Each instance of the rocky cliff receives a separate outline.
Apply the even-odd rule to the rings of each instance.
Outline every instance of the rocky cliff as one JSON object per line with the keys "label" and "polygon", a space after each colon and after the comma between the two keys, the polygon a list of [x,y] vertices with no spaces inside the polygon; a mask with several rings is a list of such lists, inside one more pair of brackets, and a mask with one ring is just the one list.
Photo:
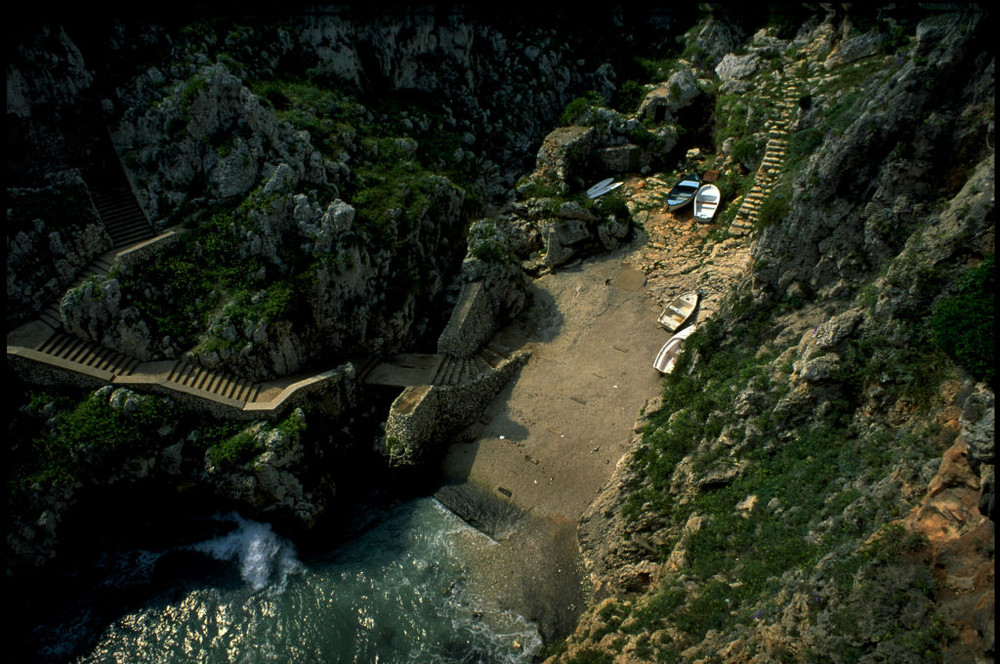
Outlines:
{"label": "rocky cliff", "polygon": [[[992,304],[994,233],[993,58],[984,42],[992,24],[985,13],[952,9],[911,22],[862,23],[863,16],[833,12],[781,39],[776,28],[755,34],[746,53],[726,55],[716,69],[724,88],[740,90],[749,99],[775,69],[800,90],[783,169],[757,221],[752,267],[729,294],[726,306],[690,340],[678,371],[667,379],[661,405],[646,415],[632,456],[622,461],[611,490],[602,494],[580,525],[581,541],[595,587],[594,604],[553,662],[989,661],[994,653],[993,606],[994,461],[993,434]],[[761,59],[761,46],[770,49],[773,70]]]}
{"label": "rocky cliff", "polygon": [[[558,662],[985,661],[993,655],[993,418],[994,66],[991,15],[976,4],[928,8],[776,5],[767,16],[704,5],[680,39],[651,20],[640,29],[613,12],[604,32],[576,23],[518,25],[491,15],[415,10],[387,18],[338,10],[244,21],[118,22],[84,34],[50,26],[30,31],[8,72],[8,175],[8,323],[25,319],[77,280],[87,262],[110,246],[86,194],[105,184],[93,174],[100,140],[80,140],[74,126],[107,132],[130,187],[156,227],[183,230],[183,239],[144,263],[119,266],[62,296],[63,321],[79,334],[146,360],[181,356],[260,379],[358,355],[421,349],[436,339],[462,281],[483,281],[499,316],[514,316],[524,305],[524,275],[560,268],[578,258],[618,246],[635,230],[636,202],[612,197],[594,203],[581,192],[599,176],[639,173],[673,180],[688,171],[716,174],[727,200],[704,239],[718,246],[697,269],[710,270],[732,234],[753,236],[752,264],[727,293],[724,305],[689,339],[657,407],[644,414],[632,451],[579,527],[595,596],[575,633],[549,653]],[[299,413],[279,425],[210,430],[160,416],[136,423],[144,445],[127,436],[108,452],[114,481],[190,477],[263,513],[310,523],[326,506],[334,444],[361,432],[348,418],[354,396],[344,393],[332,411],[343,416],[313,440]],[[16,502],[27,515],[8,538],[24,562],[41,563],[54,549],[60,512],[74,497],[73,475],[55,464],[22,480]],[[71,466],[96,448],[41,398],[23,404],[33,427],[16,428],[15,457],[32,461],[66,443]],[[107,391],[84,400],[83,412],[128,420],[144,401],[125,392]],[[644,63],[644,81],[622,80],[622,47],[643,54],[664,47]],[[669,266],[669,252],[644,268],[653,284]]]}
{"label": "rocky cliff", "polygon": [[[611,94],[613,69],[546,25],[489,22],[479,13],[409,9],[375,15],[352,7],[304,14],[268,13],[239,20],[214,15],[167,20],[91,20],[75,15],[30,16],[12,32],[18,46],[8,69],[8,327],[13,327],[55,306],[60,326],[69,333],[144,362],[184,357],[207,368],[257,380],[340,365],[344,376],[302,437],[289,421],[244,427],[188,419],[123,424],[119,405],[139,397],[92,395],[75,404],[53,394],[27,394],[16,408],[14,503],[20,506],[11,531],[11,572],[40,566],[55,552],[60,529],[96,485],[192,486],[294,529],[308,528],[331,504],[337,482],[323,469],[359,455],[373,467],[379,415],[371,416],[382,396],[359,397],[349,359],[408,350],[432,352],[463,282],[482,282],[495,321],[514,315],[525,305],[525,280],[507,234],[485,213],[509,198],[508,191],[569,99],[591,88]],[[127,262],[119,261],[84,278],[97,258],[114,247],[94,202],[113,188],[130,192],[156,231],[171,230],[173,239]],[[145,431],[149,442],[87,464],[100,430],[134,425]],[[294,445],[274,445],[274,426],[295,429]],[[169,400],[150,410],[172,411]],[[580,213],[596,228],[594,213]],[[104,483],[101,464],[114,479]]]}

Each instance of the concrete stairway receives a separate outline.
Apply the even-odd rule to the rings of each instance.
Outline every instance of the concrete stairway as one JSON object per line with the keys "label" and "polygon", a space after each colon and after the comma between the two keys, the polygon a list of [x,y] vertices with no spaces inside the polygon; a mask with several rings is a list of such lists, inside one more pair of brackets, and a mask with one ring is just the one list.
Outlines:
{"label": "concrete stairway", "polygon": [[788,146],[788,128],[795,114],[800,96],[799,84],[794,79],[784,81],[781,86],[782,97],[776,104],[779,116],[768,124],[768,138],[765,153],[757,172],[751,189],[744,197],[729,229],[731,234],[741,236],[751,233],[758,219],[761,207],[769,195],[781,172]]}
{"label": "concrete stairway", "polygon": [[[64,331],[58,301],[43,310],[35,321],[31,321],[8,334],[8,357],[15,356],[78,375],[90,382],[140,386],[154,384],[165,390],[202,398],[226,406],[241,409],[263,400],[262,386],[226,373],[209,371],[185,360],[146,362],[80,338]],[[153,228],[127,186],[102,192],[92,191],[93,202],[113,241],[115,249],[95,259],[75,283],[74,288],[93,275],[108,274],[119,250],[153,239]],[[281,382],[280,387],[286,387],[287,380]]]}
{"label": "concrete stairway", "polygon": [[151,362],[144,362],[120,352],[109,349],[64,332],[57,332],[40,320],[21,328],[8,337],[8,356],[14,354],[105,383],[127,386],[158,385],[162,390],[179,392],[209,400],[228,407],[241,408],[261,400],[262,385],[226,373],[207,370],[183,359]]}
{"label": "concrete stairway", "polygon": [[173,365],[162,384],[173,389],[182,390],[208,398],[224,402],[235,402],[241,404],[255,402],[261,391],[261,385],[237,377],[230,374],[211,371],[184,360],[178,360]]}
{"label": "concrete stairway", "polygon": [[431,384],[445,386],[462,384],[471,380],[498,367],[503,361],[509,358],[511,354],[510,350],[493,341],[481,349],[478,354],[466,357],[443,356],[439,365],[431,380]]}
{"label": "concrete stairway", "polygon": [[68,368],[75,368],[82,373],[106,372],[111,377],[130,374],[140,362],[136,359],[119,352],[104,348],[83,340],[73,335],[61,332],[57,332],[37,346],[36,350],[49,358],[54,363],[60,364]]}
{"label": "concrete stairway", "polygon": [[151,239],[154,235],[153,229],[130,189],[123,186],[103,191],[92,191],[92,199],[100,217],[113,241],[115,248],[121,248]]}

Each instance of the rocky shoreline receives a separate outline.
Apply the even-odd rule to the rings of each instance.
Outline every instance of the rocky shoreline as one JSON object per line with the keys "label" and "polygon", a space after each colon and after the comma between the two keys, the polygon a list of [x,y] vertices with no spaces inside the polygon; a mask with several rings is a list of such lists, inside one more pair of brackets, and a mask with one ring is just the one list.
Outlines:
{"label": "rocky shoreline", "polygon": [[[44,313],[45,299],[60,298],[55,324],[98,344],[150,361],[184,360],[261,379],[343,363],[347,357],[437,350],[454,375],[403,392],[386,422],[387,391],[347,396],[248,427],[199,420],[173,403],[111,385],[87,396],[23,392],[11,449],[19,464],[8,543],[8,580],[45,566],[59,546],[61,527],[91,486],[192,488],[305,533],[337,504],[338,480],[358,460],[393,477],[440,472],[439,500],[501,543],[476,582],[540,623],[557,663],[806,661],[822,652],[845,664],[880,659],[980,661],[993,652],[993,413],[992,296],[994,278],[994,60],[988,47],[992,16],[978,5],[878,11],[846,7],[774,8],[767,25],[705,5],[675,57],[648,63],[652,83],[616,82],[612,65],[583,57],[551,30],[503,30],[469,17],[416,13],[357,22],[323,14],[260,30],[235,24],[225,36],[203,23],[178,33],[154,24],[130,41],[121,25],[74,42],[66,28],[50,24],[27,35],[8,79],[9,142],[15,149],[8,215],[8,328]],[[157,228],[186,227],[169,247],[86,277],[87,266],[110,246],[95,206],[94,140],[76,139],[79,126],[103,135],[105,122],[132,192]],[[649,364],[666,337],[654,317],[674,295],[700,291],[699,327],[673,376],[662,380]],[[728,197],[711,225],[663,211],[666,191],[685,172],[711,173]],[[584,201],[585,187],[608,174],[624,183],[614,196]],[[489,338],[513,354],[496,364],[477,356]],[[473,323],[454,334],[447,314],[468,305]],[[472,393],[474,408],[454,407]]]}

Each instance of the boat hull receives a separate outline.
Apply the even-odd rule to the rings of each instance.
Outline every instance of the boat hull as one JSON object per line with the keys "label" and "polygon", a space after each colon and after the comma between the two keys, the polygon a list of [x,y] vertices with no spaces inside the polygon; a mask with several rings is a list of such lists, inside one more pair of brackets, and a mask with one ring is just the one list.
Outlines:
{"label": "boat hull", "polygon": [[718,209],[721,199],[721,193],[717,186],[710,184],[700,187],[694,197],[694,216],[698,221],[709,222],[713,219]]}
{"label": "boat hull", "polygon": [[663,311],[658,318],[658,323],[670,332],[674,332],[684,325],[692,315],[699,302],[699,295],[695,292],[688,292],[674,299]]}
{"label": "boat hull", "polygon": [[684,207],[692,202],[700,184],[700,180],[695,175],[687,175],[668,192],[666,199],[666,204],[668,211],[673,211]]}
{"label": "boat hull", "polygon": [[672,336],[664,345],[659,352],[654,361],[653,365],[656,370],[662,374],[666,375],[672,372],[683,345],[683,340],[687,338],[697,327],[692,325]]}

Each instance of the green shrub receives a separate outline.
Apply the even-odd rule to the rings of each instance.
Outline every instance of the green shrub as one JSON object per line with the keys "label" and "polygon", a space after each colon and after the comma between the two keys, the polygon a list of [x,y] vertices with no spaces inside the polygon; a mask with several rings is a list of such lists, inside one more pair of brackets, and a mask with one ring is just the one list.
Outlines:
{"label": "green shrub", "polygon": [[602,215],[612,217],[620,223],[627,223],[631,215],[626,201],[622,195],[616,192],[613,192],[602,197],[597,200],[596,206]]}
{"label": "green shrub", "polygon": [[208,427],[202,431],[199,441],[202,446],[206,447],[206,455],[209,461],[218,467],[225,469],[231,469],[247,463],[264,451],[261,441],[271,430],[280,432],[289,442],[297,441],[307,429],[306,421],[293,412],[279,423],[266,425],[257,432],[253,427],[247,428],[237,423],[223,423]]}
{"label": "green shrub", "polygon": [[570,126],[579,124],[589,110],[594,107],[602,106],[605,102],[602,96],[595,91],[591,91],[584,96],[576,98],[569,103],[561,115],[559,121],[560,126]]}
{"label": "green shrub", "polygon": [[626,80],[616,92],[612,102],[612,107],[622,113],[627,114],[631,114],[636,112],[644,99],[646,92],[644,86],[639,82],[632,80]]}
{"label": "green shrub", "polygon": [[210,462],[219,468],[230,469],[248,462],[263,450],[260,446],[256,437],[247,431],[242,431],[229,437],[210,447],[207,451],[207,456]]}
{"label": "green shrub", "polygon": [[752,136],[743,136],[734,141],[731,151],[731,155],[733,159],[745,165],[750,166],[755,164],[759,161],[761,154],[761,148],[756,139]]}
{"label": "green shrub", "polygon": [[207,81],[201,74],[196,74],[186,81],[181,92],[181,106],[186,114],[193,103],[202,90],[207,89]]}
{"label": "green shrub", "polygon": [[944,298],[934,305],[929,321],[931,337],[935,346],[949,355],[958,363],[979,379],[993,386],[995,362],[994,349],[994,299],[995,277],[994,256],[987,255],[979,266],[969,269],[959,278],[955,294]]}
{"label": "green shrub", "polygon": [[51,409],[51,428],[31,441],[29,449],[20,451],[17,469],[11,474],[17,485],[35,481],[69,481],[90,479],[107,472],[127,458],[148,451],[158,438],[156,432],[176,418],[176,410],[161,398],[147,395],[131,395],[127,408],[111,408],[108,391],[97,391],[80,401],[43,394],[33,394],[29,401],[27,411],[37,415]]}

